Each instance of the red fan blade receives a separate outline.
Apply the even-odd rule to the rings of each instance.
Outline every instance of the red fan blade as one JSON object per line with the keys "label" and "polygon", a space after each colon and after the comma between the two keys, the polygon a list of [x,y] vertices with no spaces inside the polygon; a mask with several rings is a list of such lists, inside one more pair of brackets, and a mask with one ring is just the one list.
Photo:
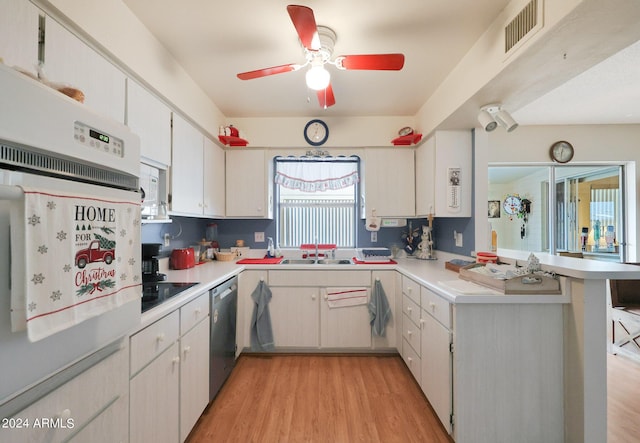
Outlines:
{"label": "red fan blade", "polygon": [[287,10],[288,12],[302,44],[306,49],[316,51],[320,49],[321,47],[317,30],[317,27],[313,11],[311,8],[305,6],[293,5],[288,5]]}
{"label": "red fan blade", "polygon": [[336,65],[338,68],[350,70],[401,70],[404,65],[404,55],[399,53],[393,54],[382,54],[360,55],[352,55],[340,56],[336,58]]}
{"label": "red fan blade", "polygon": [[242,80],[248,80],[267,76],[282,73],[294,71],[298,70],[301,66],[297,64],[288,64],[246,72],[237,74],[237,77]]}
{"label": "red fan blade", "polygon": [[317,95],[319,102],[320,106],[325,109],[336,104],[334,94],[330,83],[325,90],[321,90],[317,91]]}

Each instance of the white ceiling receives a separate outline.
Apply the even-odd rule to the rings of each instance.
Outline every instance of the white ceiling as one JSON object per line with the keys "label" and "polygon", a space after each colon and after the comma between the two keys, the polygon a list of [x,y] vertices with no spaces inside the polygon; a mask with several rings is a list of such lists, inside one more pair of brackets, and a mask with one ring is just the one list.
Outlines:
{"label": "white ceiling", "polygon": [[[276,0],[267,1],[249,0],[220,1],[200,0],[123,0],[126,4],[164,45],[210,97],[226,117],[247,117],[415,115],[437,87],[510,0],[405,0],[398,2],[383,0],[308,0],[303,3],[314,10],[317,24],[331,27],[338,34],[334,55],[403,52],[406,58],[403,71],[339,71],[329,66],[337,105],[325,110],[320,109],[314,92],[305,87],[303,70],[246,81],[237,79],[236,73],[291,63],[303,63],[304,56],[286,8],[290,1]],[[533,101],[529,98],[511,113],[521,125],[558,124],[640,123],[640,42]],[[467,123],[474,111],[468,111],[465,116]]]}

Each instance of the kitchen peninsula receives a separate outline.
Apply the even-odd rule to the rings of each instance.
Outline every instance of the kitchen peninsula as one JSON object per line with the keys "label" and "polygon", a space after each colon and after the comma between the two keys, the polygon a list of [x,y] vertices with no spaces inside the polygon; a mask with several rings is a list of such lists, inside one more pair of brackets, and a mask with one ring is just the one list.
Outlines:
{"label": "kitchen peninsula", "polygon": [[[595,262],[571,258],[539,255],[543,270],[554,271],[561,279],[562,295],[504,295],[481,290],[476,294],[460,294],[445,284],[458,279],[457,273],[444,269],[444,262],[458,256],[438,251],[438,261],[424,261],[411,258],[398,259],[397,264],[381,265],[325,265],[238,265],[232,262],[213,262],[182,271],[167,271],[169,281],[198,281],[202,282],[164,305],[143,314],[142,327],[151,324],[208,289],[234,275],[240,275],[238,322],[238,353],[247,351],[249,327],[246,314],[253,308],[248,297],[261,277],[269,284],[269,276],[285,270],[293,275],[297,272],[365,273],[378,274],[392,273],[395,278],[382,280],[394,314],[388,333],[393,335],[384,346],[376,347],[375,339],[367,352],[396,351],[400,353],[436,411],[443,401],[449,412],[438,416],[457,442],[508,441],[606,441],[606,278],[637,279],[637,269],[629,265]],[[452,339],[452,343],[446,342],[444,375],[452,388],[442,393],[430,394],[429,382],[438,372],[428,373],[429,351],[442,356],[442,349],[429,349],[439,331]],[[526,262],[528,253],[498,250],[502,261],[521,264]],[[411,334],[403,324],[412,326],[411,312],[417,312],[417,327]],[[328,352],[320,346],[304,352]]]}

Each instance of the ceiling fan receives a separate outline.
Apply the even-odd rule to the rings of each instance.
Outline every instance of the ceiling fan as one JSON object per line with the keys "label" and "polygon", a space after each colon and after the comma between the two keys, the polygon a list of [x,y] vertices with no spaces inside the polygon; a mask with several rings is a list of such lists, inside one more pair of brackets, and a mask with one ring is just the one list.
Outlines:
{"label": "ceiling fan", "polygon": [[308,87],[317,91],[318,99],[321,107],[326,108],[335,104],[335,99],[330,80],[330,73],[325,69],[324,64],[331,64],[342,70],[402,70],[404,63],[404,55],[400,53],[382,54],[348,55],[341,55],[331,60],[336,39],[336,33],[328,27],[316,25],[313,10],[309,7],[297,5],[288,5],[287,10],[299,37],[307,61],[302,64],[287,64],[236,74],[240,80],[248,80],[287,72],[296,71],[308,66],[310,67],[306,74],[306,82]]}

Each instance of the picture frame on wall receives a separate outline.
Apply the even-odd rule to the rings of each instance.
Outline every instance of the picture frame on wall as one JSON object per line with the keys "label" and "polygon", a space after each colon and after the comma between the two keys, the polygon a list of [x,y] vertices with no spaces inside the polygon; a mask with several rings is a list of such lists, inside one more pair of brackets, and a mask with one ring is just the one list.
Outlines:
{"label": "picture frame on wall", "polygon": [[500,218],[501,214],[501,209],[500,200],[489,200],[488,203],[488,218]]}

